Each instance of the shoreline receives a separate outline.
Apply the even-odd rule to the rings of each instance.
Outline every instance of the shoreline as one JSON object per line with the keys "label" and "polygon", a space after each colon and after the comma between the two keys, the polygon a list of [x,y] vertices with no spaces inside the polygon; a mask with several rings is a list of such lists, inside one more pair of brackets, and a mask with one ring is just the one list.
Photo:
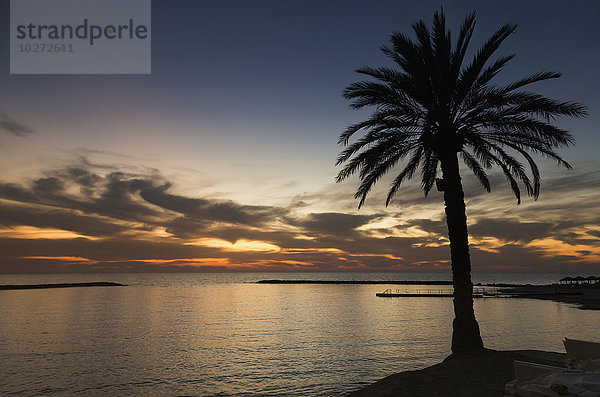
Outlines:
{"label": "shoreline", "polygon": [[[551,284],[542,285],[497,283],[487,284],[477,283],[473,287],[490,287],[497,288],[497,294],[489,295],[490,298],[496,297],[503,298],[522,298],[546,300],[551,300],[556,302],[576,305],[576,308],[583,310],[600,310],[600,286],[575,286]],[[260,280],[255,283],[260,284],[279,284],[283,285],[302,284],[333,285],[400,285],[451,286],[453,282],[442,280],[397,280],[393,281],[377,280],[281,280],[274,279],[270,280]]]}
{"label": "shoreline", "polygon": [[515,379],[513,361],[518,360],[554,366],[563,366],[567,354],[554,352],[534,350],[499,351],[487,349],[469,356],[456,358],[447,357],[443,362],[419,370],[405,371],[393,374],[362,388],[349,393],[348,397],[390,396],[423,397],[468,397],[495,396],[500,397],[504,395],[506,383]]}
{"label": "shoreline", "polygon": [[550,300],[561,303],[574,304],[578,309],[585,310],[600,310],[600,287],[596,286],[574,287],[566,285],[520,285],[498,290],[500,293],[509,295],[512,298],[527,298],[545,300]]}
{"label": "shoreline", "polygon": [[18,290],[41,289],[65,288],[82,287],[95,287],[118,286],[125,286],[127,285],[113,282],[84,282],[82,283],[68,283],[46,284],[34,284],[12,285],[0,285],[0,290]]}

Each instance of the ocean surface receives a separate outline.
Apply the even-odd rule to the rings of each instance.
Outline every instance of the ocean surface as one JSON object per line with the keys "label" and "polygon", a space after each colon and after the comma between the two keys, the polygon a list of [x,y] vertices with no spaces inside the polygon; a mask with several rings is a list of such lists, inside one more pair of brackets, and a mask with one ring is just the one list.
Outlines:
{"label": "ocean surface", "polygon": [[[396,372],[421,368],[439,362],[450,353],[451,324],[453,316],[451,298],[379,298],[374,295],[388,288],[407,290],[441,287],[379,285],[290,285],[256,284],[261,279],[368,280],[449,280],[450,274],[380,273],[244,273],[210,274],[177,274],[9,275],[0,275],[0,284],[20,284],[107,281],[129,284],[124,287],[106,287],[0,291],[0,395],[186,395],[197,396],[262,395],[311,396],[342,395]],[[486,346],[495,349],[534,349],[562,351],[562,338],[600,340],[600,311],[579,310],[567,304],[525,299],[486,298],[475,300],[475,310]],[[520,283],[545,284],[557,281],[564,275],[519,274],[473,274],[474,283]]]}

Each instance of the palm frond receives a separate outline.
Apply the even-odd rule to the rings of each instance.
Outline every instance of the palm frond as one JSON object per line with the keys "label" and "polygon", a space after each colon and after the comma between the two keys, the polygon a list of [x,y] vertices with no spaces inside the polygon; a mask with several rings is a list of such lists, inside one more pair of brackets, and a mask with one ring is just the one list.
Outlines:
{"label": "palm frond", "polygon": [[463,160],[468,167],[474,174],[487,192],[490,193],[491,189],[490,183],[487,174],[484,169],[474,156],[473,156],[465,150],[462,150],[461,153]]}
{"label": "palm frond", "polygon": [[396,151],[397,152],[392,151],[379,157],[379,161],[376,163],[371,162],[367,163],[363,163],[363,166],[360,172],[360,176],[361,182],[355,194],[355,198],[360,198],[358,208],[361,208],[365,201],[368,194],[375,183],[409,153],[406,150]]}
{"label": "palm frond", "polygon": [[422,173],[421,188],[423,189],[425,197],[427,197],[431,189],[434,184],[438,166],[438,158],[434,151],[429,148],[425,148],[423,164],[422,169]]}
{"label": "palm frond", "polygon": [[466,67],[458,78],[456,95],[458,100],[461,101],[470,89],[488,60],[499,47],[506,38],[516,30],[517,26],[516,24],[506,24],[496,31],[477,53],[470,65]]}
{"label": "palm frond", "polygon": [[404,169],[400,172],[391,185],[386,199],[386,207],[388,206],[391,200],[394,196],[404,180],[410,180],[413,176],[417,169],[422,159],[423,151],[423,147],[418,147],[414,152],[411,157]]}
{"label": "palm frond", "polygon": [[361,179],[374,168],[378,166],[379,161],[388,159],[393,156],[403,157],[409,152],[414,149],[416,145],[416,141],[405,141],[399,135],[388,134],[385,139],[381,139],[372,145],[369,145],[367,149],[344,161],[348,161],[345,167],[337,174],[336,181],[339,182],[348,178],[359,170]]}
{"label": "palm frond", "polygon": [[[458,155],[486,190],[491,191],[487,170],[497,166],[505,176],[519,204],[521,200],[521,186],[536,200],[540,194],[541,174],[532,154],[553,159],[561,166],[572,168],[557,152],[558,148],[570,146],[574,141],[570,132],[554,125],[553,121],[560,117],[587,117],[587,108],[579,103],[557,100],[521,89],[531,84],[561,77],[560,73],[547,71],[533,74],[508,84],[496,85],[492,81],[515,56],[511,55],[492,58],[500,46],[515,30],[517,25],[507,24],[496,31],[475,54],[469,64],[464,60],[475,28],[475,13],[468,14],[460,28],[454,48],[444,13],[435,12],[431,26],[420,20],[412,25],[414,40],[399,31],[390,35],[390,43],[381,47],[382,52],[395,62],[395,67],[361,67],[356,71],[369,79],[348,85],[342,94],[354,109],[373,108],[373,113],[366,120],[348,126],[341,134],[338,143],[344,146],[335,163],[344,166],[336,177],[337,183],[357,173],[361,182],[356,192],[360,208],[373,187],[381,177],[406,161],[390,186],[386,201],[387,207],[403,182],[412,178],[420,168],[421,186],[426,196],[433,187],[439,164],[446,173],[450,161],[455,162]],[[359,138],[351,142],[352,137],[360,133]]]}
{"label": "palm frond", "polygon": [[338,144],[348,145],[351,137],[360,130],[371,131],[401,130],[412,131],[420,129],[420,118],[418,114],[411,114],[408,112],[401,114],[395,109],[381,109],[381,110],[374,112],[372,116],[366,120],[349,126],[343,131],[338,140]]}
{"label": "palm frond", "polygon": [[508,93],[522,87],[533,83],[550,79],[558,78],[562,76],[562,73],[556,72],[548,71],[546,72],[539,72],[527,77],[521,79],[504,87],[502,90],[504,93]]}
{"label": "palm frond", "polygon": [[465,19],[461,27],[454,52],[452,55],[450,78],[454,81],[458,80],[460,70],[475,27],[475,12],[471,12]]}

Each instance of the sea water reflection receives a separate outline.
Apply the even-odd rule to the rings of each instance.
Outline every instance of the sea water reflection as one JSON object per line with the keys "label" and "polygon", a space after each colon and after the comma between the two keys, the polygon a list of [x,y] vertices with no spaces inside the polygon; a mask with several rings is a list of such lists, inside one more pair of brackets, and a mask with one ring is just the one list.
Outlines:
{"label": "sea water reflection", "polygon": [[[218,283],[181,281],[181,276],[153,275],[143,282],[125,287],[108,287],[18,291],[0,291],[0,332],[3,336],[0,342],[0,392],[28,395],[51,394],[110,394],[129,395],[152,394],[224,395],[241,394],[321,395],[342,394],[394,372],[431,365],[449,355],[452,312],[452,300],[447,298],[376,298],[375,293],[392,286],[380,285],[267,285],[232,281]],[[542,349],[560,351],[562,337],[598,339],[599,311],[580,311],[567,305],[545,301],[506,299],[478,299],[475,305],[486,346],[501,349]]]}

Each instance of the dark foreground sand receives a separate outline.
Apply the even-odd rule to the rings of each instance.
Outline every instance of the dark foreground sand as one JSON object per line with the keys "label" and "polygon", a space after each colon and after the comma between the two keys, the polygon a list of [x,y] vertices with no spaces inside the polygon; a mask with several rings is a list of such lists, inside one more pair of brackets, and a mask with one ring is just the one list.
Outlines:
{"label": "dark foreground sand", "polygon": [[486,350],[471,357],[447,359],[443,362],[421,370],[401,372],[387,377],[349,395],[355,397],[361,396],[434,397],[486,397],[503,396],[505,384],[514,378],[513,359],[559,366],[563,366],[566,354],[532,350],[508,351]]}

